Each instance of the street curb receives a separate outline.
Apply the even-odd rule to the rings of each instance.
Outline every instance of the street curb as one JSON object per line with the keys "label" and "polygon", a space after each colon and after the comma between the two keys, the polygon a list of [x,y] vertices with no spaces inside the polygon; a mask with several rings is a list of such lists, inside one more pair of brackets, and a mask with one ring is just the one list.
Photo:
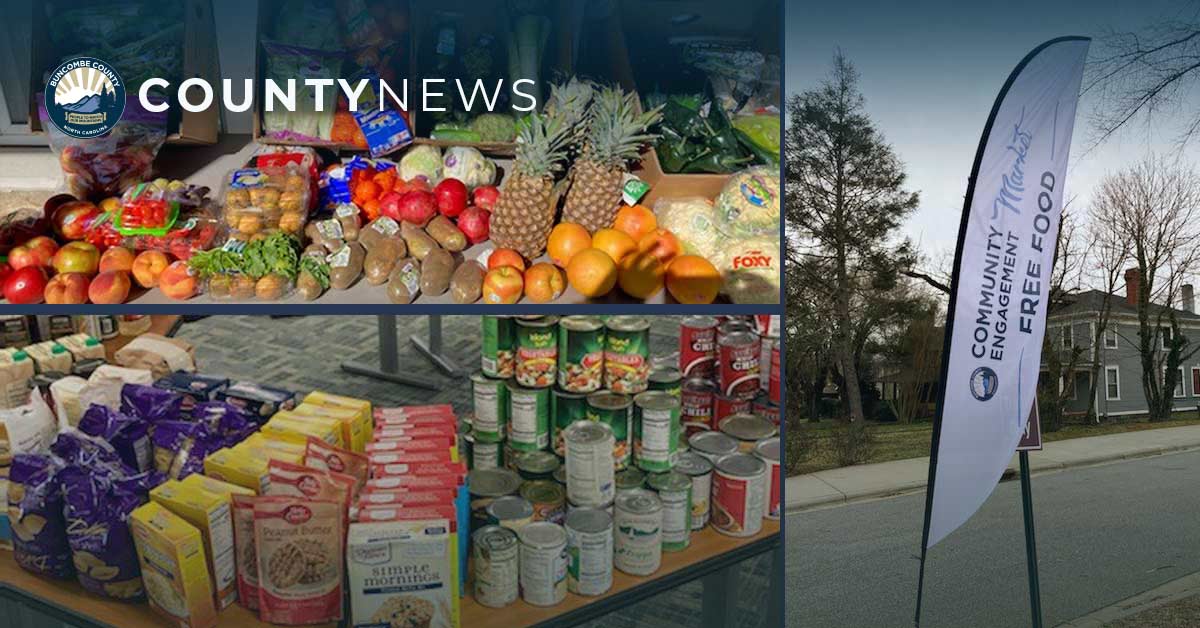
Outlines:
{"label": "street curb", "polygon": [[1109,624],[1170,603],[1200,594],[1200,571],[1171,581],[1075,619],[1060,624],[1055,628],[1101,628]]}
{"label": "street curb", "polygon": [[[1089,467],[1125,460],[1133,460],[1200,449],[1200,443],[1189,443],[1181,445],[1166,447],[1152,447],[1130,452],[1084,459],[1068,463],[1052,463],[1042,464],[1031,470],[1031,476],[1060,472],[1064,470]],[[822,498],[802,503],[788,503],[785,507],[786,513],[792,513],[834,507],[842,505],[924,492],[926,485],[913,486],[907,483],[877,491],[848,495],[831,486],[829,487],[842,496],[823,496]],[[1009,466],[1001,476],[1001,482],[1016,479],[1017,470]]]}

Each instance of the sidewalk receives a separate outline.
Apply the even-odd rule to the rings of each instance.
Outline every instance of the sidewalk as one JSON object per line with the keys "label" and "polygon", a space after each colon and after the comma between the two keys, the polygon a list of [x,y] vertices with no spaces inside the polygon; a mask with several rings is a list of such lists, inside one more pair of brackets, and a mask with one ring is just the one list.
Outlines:
{"label": "sidewalk", "polygon": [[[785,487],[786,509],[790,512],[923,490],[927,482],[929,457],[832,469],[788,478]],[[1030,459],[1031,472],[1035,474],[1126,459],[1143,457],[1200,447],[1200,424],[1180,427],[1156,429],[1066,440],[1045,443],[1044,450],[1031,452]],[[1014,455],[1005,477],[1016,472],[1018,458]]]}

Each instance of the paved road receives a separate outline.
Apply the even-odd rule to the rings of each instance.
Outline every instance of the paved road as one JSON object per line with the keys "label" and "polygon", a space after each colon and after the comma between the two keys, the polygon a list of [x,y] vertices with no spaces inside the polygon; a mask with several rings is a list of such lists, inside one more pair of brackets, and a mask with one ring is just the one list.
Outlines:
{"label": "paved road", "polygon": [[[1193,451],[1039,476],[1033,480],[1045,625],[1056,625],[1200,569],[1200,452]],[[923,493],[789,515],[786,528],[788,589],[786,615],[789,628],[912,626],[918,564],[918,550],[925,497]],[[929,552],[922,626],[1021,626],[1029,623],[1019,483],[1003,482],[973,519]]]}

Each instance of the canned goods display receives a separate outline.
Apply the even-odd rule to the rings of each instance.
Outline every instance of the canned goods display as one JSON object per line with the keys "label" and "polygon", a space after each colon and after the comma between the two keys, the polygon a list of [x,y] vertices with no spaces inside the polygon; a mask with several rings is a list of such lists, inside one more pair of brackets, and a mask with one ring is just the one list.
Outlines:
{"label": "canned goods display", "polygon": [[678,448],[680,425],[680,403],[679,399],[663,391],[646,391],[635,396],[633,402],[634,454],[636,465],[644,471],[657,472],[670,470],[673,460]]}
{"label": "canned goods display", "polygon": [[780,466],[780,440],[778,436],[760,441],[755,445],[754,454],[767,465],[765,481],[766,505],[765,518],[775,520],[780,519],[780,487],[781,483]]}
{"label": "canned goods display", "polygon": [[678,369],[671,367],[661,367],[651,371],[648,378],[648,390],[666,392],[677,398],[680,396],[682,381],[682,375]]}
{"label": "canned goods display", "polygon": [[721,432],[712,431],[695,434],[689,438],[689,444],[691,451],[704,457],[715,464],[718,459],[726,455],[738,452],[739,448],[737,440]]}
{"label": "canned goods display", "polygon": [[614,516],[614,502],[610,502],[607,504],[599,506],[590,506],[580,505],[572,503],[568,499],[567,508],[568,515],[574,511],[583,508],[593,508],[601,510],[607,513],[611,516]]}
{"label": "canned goods display", "polygon": [[614,438],[613,458],[616,469],[622,469],[628,466],[631,458],[630,433],[630,425],[631,421],[630,410],[632,403],[631,397],[622,394],[608,391],[598,391],[587,396],[587,419],[593,421],[604,423],[611,428]]}
{"label": "canned goods display", "polygon": [[504,450],[503,441],[498,440],[494,441],[485,440],[472,431],[463,436],[466,447],[466,457],[469,469],[496,469],[504,466]]}
{"label": "canned goods display", "polygon": [[769,420],[753,414],[737,414],[725,418],[719,423],[720,431],[737,441],[739,450],[743,453],[750,453],[757,442],[776,435],[777,427]]}
{"label": "canned goods display", "polygon": [[471,526],[473,531],[481,528],[488,523],[487,507],[497,498],[517,494],[522,480],[515,472],[505,469],[475,469],[468,472],[468,481],[470,496]]}
{"label": "canned goods display", "polygon": [[471,375],[474,414],[472,421],[472,429],[475,434],[491,441],[499,441],[503,439],[507,427],[509,410],[508,388],[505,380],[492,378],[480,371]]}
{"label": "canned goods display", "polygon": [[566,579],[567,565],[566,547],[567,537],[565,530],[557,524],[546,522],[536,522],[523,527],[518,533],[519,539],[519,577],[520,593],[523,600],[532,605],[539,606],[551,606],[561,603],[565,598],[567,587]]}
{"label": "canned goods display", "polygon": [[718,531],[729,536],[742,537],[755,535],[761,531],[765,510],[765,487],[766,463],[752,455],[741,453],[735,453],[723,457],[716,461],[712,489],[712,506],[711,519],[713,527]]}
{"label": "canned goods display", "polygon": [[658,570],[661,564],[663,507],[657,495],[647,489],[631,489],[618,497],[615,504],[614,525],[614,567],[630,575],[643,576],[652,574]]}
{"label": "canned goods display", "polygon": [[736,414],[746,414],[752,412],[753,404],[753,399],[739,399],[730,397],[723,395],[719,391],[713,396],[712,429],[718,429],[719,424],[724,418]]}
{"label": "canned goods display", "polygon": [[519,451],[531,451],[547,448],[549,441],[550,391],[546,388],[527,388],[512,380],[508,383],[509,410],[507,438],[512,449]]}
{"label": "canned goods display", "polygon": [[728,317],[725,321],[721,322],[717,331],[717,340],[719,344],[723,338],[734,334],[743,333],[748,333],[757,335],[757,330],[754,323],[741,317]]}
{"label": "canned goods display", "polygon": [[662,547],[664,551],[682,551],[690,545],[692,525],[692,481],[690,477],[676,471],[670,471],[663,473],[653,473],[648,476],[647,483],[657,494],[662,505],[662,522],[661,527]]}
{"label": "canned goods display", "polygon": [[488,525],[479,529],[471,536],[474,567],[474,595],[477,602],[490,608],[500,608],[515,602],[519,595],[518,540],[517,534],[510,529],[495,525]]}
{"label": "canned goods display", "polygon": [[681,407],[681,425],[688,436],[698,431],[711,430],[716,425],[713,421],[714,399],[717,387],[711,380],[698,377],[691,377],[682,382],[680,395]]}
{"label": "canned goods display", "polygon": [[675,465],[675,471],[688,476],[692,483],[691,506],[691,524],[692,530],[698,530],[704,528],[708,523],[710,516],[710,507],[713,465],[711,461],[699,454],[692,452],[686,452],[679,456]]}
{"label": "canned goods display", "polygon": [[545,316],[531,319],[520,318],[516,322],[516,337],[514,378],[518,384],[531,388],[544,388],[552,386],[556,378],[558,359],[557,316]]}
{"label": "canned goods display", "polygon": [[779,343],[776,343],[772,348],[769,366],[768,389],[768,398],[770,402],[776,405],[780,405],[781,393],[781,360]]}
{"label": "canned goods display", "polygon": [[508,378],[514,376],[515,360],[514,350],[515,346],[515,322],[513,318],[506,316],[483,315],[482,323],[481,372],[486,375],[495,378]]}
{"label": "canned goods display", "polygon": [[489,524],[497,525],[517,531],[534,521],[534,508],[528,500],[518,495],[507,495],[493,499],[486,509]]}
{"label": "canned goods display", "polygon": [[578,505],[599,506],[613,501],[615,494],[614,466],[612,457],[613,447],[613,435],[611,427],[605,423],[583,420],[569,426],[566,433],[566,478],[567,496],[571,502]]}
{"label": "canned goods display", "polygon": [[564,488],[552,480],[536,480],[526,482],[521,486],[520,495],[531,504],[533,510],[532,521],[548,521],[561,524],[566,514],[566,493]]}
{"label": "canned goods display", "polygon": [[684,377],[699,377],[709,379],[715,377],[717,320],[710,316],[686,316],[681,323],[679,345],[679,369]]}
{"label": "canned goods display", "polygon": [[558,329],[557,378],[558,386],[565,391],[585,393],[597,391],[603,383],[604,371],[605,329],[603,322],[599,318],[592,316],[567,316],[560,320]]}
{"label": "canned goods display", "polygon": [[633,489],[638,489],[645,488],[645,473],[641,470],[634,467],[630,467],[616,474],[615,479],[615,486],[616,494]]}
{"label": "canned goods display", "polygon": [[744,331],[739,331],[720,337],[718,341],[718,382],[721,394],[734,399],[751,399],[758,394],[760,386],[760,339],[755,333]]}
{"label": "canned goods display", "polygon": [[614,392],[628,394],[635,394],[645,391],[648,386],[648,379],[651,368],[649,357],[649,320],[643,317],[633,316],[615,316],[607,321],[604,357],[605,387]]}
{"label": "canned goods display", "polygon": [[576,421],[587,419],[587,399],[585,394],[553,389],[551,399],[552,429],[551,439],[555,453],[560,456],[565,456],[565,448],[564,433],[566,428]]}
{"label": "canned goods display", "polygon": [[524,481],[548,480],[552,479],[554,471],[559,468],[560,462],[556,455],[551,452],[543,450],[529,451],[516,454],[516,465],[518,473]]}
{"label": "canned goods display", "polygon": [[613,579],[613,560],[614,546],[613,517],[601,508],[581,507],[572,510],[566,517],[564,526],[567,534],[567,547],[568,565],[567,574],[568,590],[576,595],[593,596],[602,595],[611,588]]}

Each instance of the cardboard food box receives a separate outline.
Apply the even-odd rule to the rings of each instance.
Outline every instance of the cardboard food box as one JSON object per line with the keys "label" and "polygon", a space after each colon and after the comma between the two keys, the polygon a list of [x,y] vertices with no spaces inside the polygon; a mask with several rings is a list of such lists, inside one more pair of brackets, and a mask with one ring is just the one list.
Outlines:
{"label": "cardboard food box", "polygon": [[117,351],[114,356],[114,361],[122,367],[149,370],[155,379],[163,378],[176,371],[195,372],[194,347],[185,341],[153,333],[144,333]]}
{"label": "cardboard food box", "polygon": [[185,628],[210,628],[217,625],[217,617],[202,537],[199,530],[158,503],[150,502],[131,512],[129,521],[138,555],[144,583],[151,605],[169,620],[169,625]]}
{"label": "cardboard food box", "polygon": [[237,451],[227,448],[223,448],[208,455],[204,462],[204,474],[209,477],[240,486],[250,490],[259,495],[263,494],[268,486],[269,481],[267,473],[268,457],[246,454],[261,450],[244,449]]}
{"label": "cardboard food box", "polygon": [[325,406],[304,402],[292,410],[293,414],[304,417],[312,417],[338,420],[342,427],[342,433],[343,448],[355,452],[362,452],[371,435],[371,429],[369,421],[369,414],[364,415],[361,411],[354,408],[345,407]]}
{"label": "cardboard food box", "polygon": [[299,414],[292,411],[279,411],[261,428],[260,432],[266,436],[297,443],[303,446],[310,435],[339,448],[348,448],[344,438],[342,421],[336,418]]}
{"label": "cardboard food box", "polygon": [[442,520],[393,521],[350,524],[347,545],[347,564],[352,626],[364,628],[376,626],[391,621],[392,625],[433,626],[441,628],[457,628],[460,624],[460,607],[457,544],[452,537],[450,521]]}
{"label": "cardboard food box", "polygon": [[218,608],[224,609],[236,600],[236,569],[234,561],[234,551],[231,504],[229,494],[209,492],[194,482],[186,484],[178,480],[170,480],[149,491],[150,499],[168,509],[200,530],[204,543]]}
{"label": "cardboard food box", "polygon": [[[184,0],[181,80],[192,77],[203,78],[217,91],[220,87],[221,79],[219,67],[216,34],[211,0]],[[39,118],[37,96],[45,90],[45,72],[51,71],[60,60],[51,47],[47,10],[52,5],[35,0],[33,9],[29,117],[30,130],[35,133],[45,133]],[[172,107],[166,143],[179,145],[208,145],[217,143],[220,127],[221,98],[218,92],[209,108],[199,112],[187,112],[176,104]],[[126,94],[136,97],[138,85],[129,85]],[[172,85],[170,91],[173,99],[177,85]]]}

